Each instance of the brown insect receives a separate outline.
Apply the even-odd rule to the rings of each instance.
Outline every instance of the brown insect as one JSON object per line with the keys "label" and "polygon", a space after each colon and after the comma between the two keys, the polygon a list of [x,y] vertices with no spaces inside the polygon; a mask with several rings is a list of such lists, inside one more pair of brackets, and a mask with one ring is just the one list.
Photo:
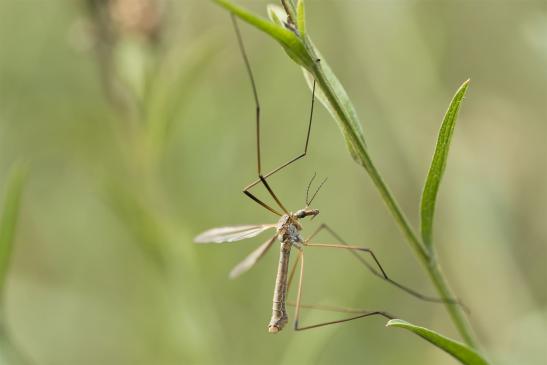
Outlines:
{"label": "brown insect", "polygon": [[[300,154],[266,174],[262,173],[261,164],[260,123],[260,106],[255,81],[236,20],[232,14],[233,21],[239,45],[250,79],[256,107],[257,168],[258,172],[258,178],[243,189],[243,193],[260,205],[280,218],[276,224],[245,225],[214,228],[204,232],[195,238],[195,243],[229,243],[253,237],[271,229],[276,233],[251,253],[230,272],[231,279],[237,277],[254,266],[257,262],[273,245],[277,238],[280,242],[280,251],[278,268],[275,282],[271,320],[268,325],[268,332],[275,333],[281,331],[288,321],[286,305],[291,303],[287,301],[287,293],[299,262],[300,269],[295,307],[294,330],[304,330],[349,321],[360,318],[378,315],[391,319],[393,316],[383,311],[374,311],[336,307],[332,306],[308,305],[301,304],[304,269],[304,248],[309,247],[333,248],[347,250],[354,254],[364,266],[375,275],[414,296],[426,301],[437,302],[446,302],[445,300],[425,296],[389,278],[373,252],[368,248],[346,244],[326,223],[321,225],[305,240],[300,233],[302,229],[301,220],[308,217],[314,218],[319,214],[319,210],[310,208],[312,202],[326,180],[322,181],[310,199],[309,192],[315,176],[311,179],[306,192],[306,207],[293,213],[287,210],[270,186],[266,179],[307,155],[313,116],[315,97],[315,81],[313,84],[310,115],[304,148],[304,152]],[[312,308],[354,314],[348,318],[299,327],[300,308]],[[251,193],[249,190],[260,183],[263,185],[276,203],[280,211],[264,202]],[[317,234],[323,230],[328,232],[340,243],[317,243],[312,241]],[[290,252],[293,247],[299,252],[289,275]],[[374,265],[369,264],[359,253],[367,253],[373,260]]]}

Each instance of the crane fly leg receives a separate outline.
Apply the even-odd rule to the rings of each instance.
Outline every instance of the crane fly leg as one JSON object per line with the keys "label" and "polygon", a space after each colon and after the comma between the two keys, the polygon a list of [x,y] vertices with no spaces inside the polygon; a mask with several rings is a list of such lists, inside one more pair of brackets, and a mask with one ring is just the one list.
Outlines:
{"label": "crane fly leg", "polygon": [[306,136],[304,152],[291,159],[264,175],[262,175],[260,125],[261,109],[255,80],[249,60],[244,46],[242,37],[235,17],[232,13],[232,19],[238,43],[246,68],[250,81],[255,104],[256,143],[257,161],[257,170],[258,178],[243,189],[243,193],[257,203],[268,210],[277,215],[281,215],[280,213],[259,199],[253,194],[249,190],[261,182],[285,214],[289,213],[277,197],[266,181],[267,178],[307,155],[312,123],[315,98],[315,79],[313,84],[310,114]]}
{"label": "crane fly leg", "polygon": [[[374,275],[394,286],[419,299],[424,301],[438,303],[447,303],[461,306],[465,311],[469,312],[465,305],[457,299],[446,299],[429,296],[421,293],[390,278],[382,266],[374,253],[370,248],[352,245],[348,245],[339,235],[326,224],[321,224],[305,241],[304,246],[311,247],[336,248],[348,250]],[[314,243],[309,242],[323,230],[325,230],[341,243],[334,244]],[[375,264],[374,266],[368,262],[358,253],[365,252],[372,258]]]}
{"label": "crane fly leg", "polygon": [[[359,309],[353,309],[340,307],[320,305],[307,305],[301,304],[304,272],[304,255],[303,250],[300,249],[298,258],[295,262],[293,269],[289,278],[289,285],[295,270],[296,266],[300,261],[300,272],[298,284],[296,303],[287,302],[288,305],[295,306],[294,330],[299,331],[321,327],[334,324],[346,322],[366,317],[375,316],[382,316],[388,319],[393,319],[394,317],[386,312],[382,311],[374,311]],[[325,310],[343,313],[348,313],[357,314],[357,315],[338,320],[323,322],[311,325],[301,326],[299,324],[301,308]]]}

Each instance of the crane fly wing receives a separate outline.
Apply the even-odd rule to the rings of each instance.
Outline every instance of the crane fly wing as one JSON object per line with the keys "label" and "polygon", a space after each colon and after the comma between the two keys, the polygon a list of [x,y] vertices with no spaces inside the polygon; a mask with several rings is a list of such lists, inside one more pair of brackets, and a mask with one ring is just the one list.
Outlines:
{"label": "crane fly wing", "polygon": [[264,224],[262,225],[244,225],[224,227],[210,229],[195,237],[194,242],[199,243],[217,243],[232,242],[254,237],[266,230],[275,227],[275,224]]}
{"label": "crane fly wing", "polygon": [[260,258],[265,254],[275,241],[278,235],[274,235],[274,236],[265,242],[253,251],[243,260],[233,268],[229,275],[232,280],[248,270],[255,265]]}

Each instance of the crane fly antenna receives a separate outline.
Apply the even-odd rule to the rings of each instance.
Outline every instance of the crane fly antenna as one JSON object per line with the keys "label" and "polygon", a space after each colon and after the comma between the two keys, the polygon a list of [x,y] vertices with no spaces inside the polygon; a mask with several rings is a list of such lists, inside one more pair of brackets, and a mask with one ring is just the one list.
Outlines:
{"label": "crane fly antenna", "polygon": [[308,197],[309,189],[314,178],[315,178],[315,173],[313,177],[311,180],[306,193],[306,205],[309,206],[310,206],[312,202],[315,198],[320,190],[326,182],[328,179],[329,178],[325,178],[319,185],[312,196],[308,201]]}
{"label": "crane fly antenna", "polygon": [[306,198],[305,200],[306,206],[309,206],[309,192],[311,185],[316,177],[316,171],[310,180],[307,186],[306,193]]}

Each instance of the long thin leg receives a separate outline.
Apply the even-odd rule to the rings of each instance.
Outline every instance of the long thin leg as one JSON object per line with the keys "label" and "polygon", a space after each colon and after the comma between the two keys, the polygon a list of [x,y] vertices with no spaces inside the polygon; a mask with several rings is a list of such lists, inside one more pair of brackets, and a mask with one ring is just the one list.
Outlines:
{"label": "long thin leg", "polygon": [[325,326],[340,323],[342,323],[362,318],[373,316],[381,316],[388,319],[392,319],[395,318],[385,312],[381,311],[363,311],[363,314],[339,320],[330,321],[302,327],[299,327],[297,323],[295,323],[294,331],[299,331],[311,329]]}
{"label": "long thin leg", "polygon": [[[323,223],[304,241],[309,242],[323,230],[325,230],[329,233],[338,241],[347,246],[347,244],[339,235],[326,224]],[[364,258],[354,251],[350,251],[365,267],[375,275],[385,280],[384,275],[383,275],[367,262]]]}
{"label": "long thin leg", "polygon": [[257,167],[258,179],[247,186],[243,189],[243,193],[259,204],[275,214],[280,215],[277,211],[266,204],[249,191],[253,187],[262,181],[263,184],[279,206],[288,215],[288,210],[284,207],[268,185],[265,179],[305,156],[307,152],[311,130],[311,126],[313,118],[313,114],[315,97],[315,80],[313,84],[311,107],[310,115],[306,137],[304,152],[276,168],[264,175],[262,174],[261,159],[260,126],[260,105],[256,85],[248,57],[247,57],[237,22],[234,15],[232,13],[232,19],[239,46],[250,80],[254,97],[256,110],[256,130],[257,152]]}
{"label": "long thin leg", "polygon": [[[261,154],[260,131],[260,105],[256,85],[248,57],[245,51],[241,34],[234,15],[232,13],[231,17],[235,31],[241,53],[243,59],[250,79],[255,105],[256,131],[257,165],[258,175],[261,176]],[[257,203],[278,216],[283,215],[259,199],[245,188],[242,192]]]}
{"label": "long thin leg", "polygon": [[235,31],[241,53],[243,59],[250,79],[253,94],[255,102],[256,118],[256,124],[257,158],[257,164],[258,174],[261,175],[261,164],[260,123],[260,106],[257,89],[253,74],[243,43],[242,37],[234,14],[231,14],[231,17]]}
{"label": "long thin leg", "polygon": [[296,269],[301,257],[298,255],[294,263],[289,275],[287,285],[287,292],[289,292],[293,278],[296,272]]}
{"label": "long thin leg", "polygon": [[[394,317],[387,313],[382,311],[377,311],[359,310],[337,307],[331,306],[309,305],[301,305],[304,270],[304,257],[303,250],[299,250],[299,258],[296,262],[300,261],[300,274],[298,283],[297,296],[295,307],[294,331],[300,331],[345,322],[361,318],[378,315],[392,320]],[[358,313],[358,315],[347,318],[304,326],[299,326],[300,312],[300,308],[306,308],[319,309],[347,313]],[[287,303],[291,305],[293,303]]]}
{"label": "long thin leg", "polygon": [[[425,301],[439,303],[448,303],[460,305],[464,310],[468,311],[466,307],[458,300],[445,299],[428,296],[420,293],[390,278],[385,271],[373,251],[368,248],[348,245],[339,235],[326,224],[321,224],[305,242],[305,246],[318,247],[322,247],[339,248],[348,250],[372,273],[383,280],[415,297]],[[323,229],[328,231],[331,235],[341,242],[341,244],[330,244],[310,243],[310,240],[318,234]],[[358,254],[359,251],[368,253],[373,259],[378,269],[375,268],[366,261],[362,256]]]}
{"label": "long thin leg", "polygon": [[299,250],[300,271],[298,285],[296,303],[294,326],[295,330],[299,329],[298,328],[299,319],[300,315],[300,308],[302,292],[302,288],[304,269],[304,254],[302,249]]}
{"label": "long thin leg", "polygon": [[[300,159],[306,156],[309,144],[309,141],[311,133],[311,129],[313,118],[314,105],[315,101],[315,96],[316,84],[314,79],[312,93],[311,107],[310,112],[310,117],[308,123],[308,128],[307,130],[304,151],[300,154],[274,169],[267,173],[261,176],[265,178],[269,177],[288,166]],[[245,191],[253,187],[259,183],[261,180],[260,178],[245,187]]]}
{"label": "long thin leg", "polygon": [[268,210],[273,213],[279,216],[282,216],[282,214],[271,207],[259,199],[251,193],[249,191],[243,190],[244,194],[260,205]]}

